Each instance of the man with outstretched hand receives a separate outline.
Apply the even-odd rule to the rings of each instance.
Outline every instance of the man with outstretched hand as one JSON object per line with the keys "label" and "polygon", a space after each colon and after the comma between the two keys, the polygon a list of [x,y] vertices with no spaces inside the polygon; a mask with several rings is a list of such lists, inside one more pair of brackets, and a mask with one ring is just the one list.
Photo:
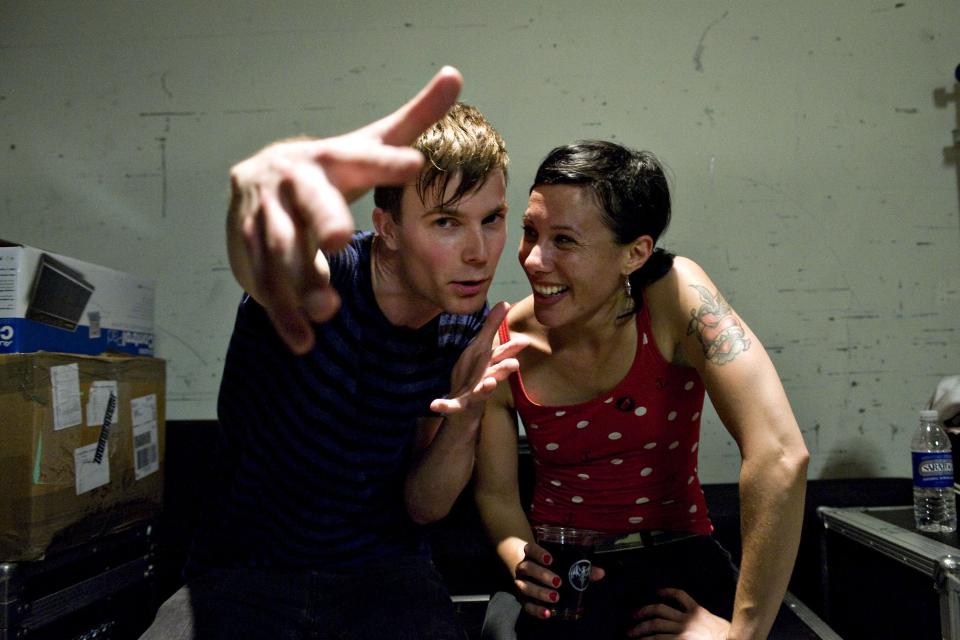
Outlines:
{"label": "man with outstretched hand", "polygon": [[[448,486],[462,486],[471,473],[482,402],[517,365],[515,354],[527,344],[521,339],[492,348],[494,335],[508,308],[503,302],[486,311],[486,296],[505,241],[507,154],[501,137],[475,108],[455,102],[462,84],[460,73],[450,67],[442,69],[416,97],[392,114],[354,132],[328,139],[293,139],[273,144],[231,169],[232,197],[227,219],[227,243],[232,270],[244,291],[227,355],[218,404],[221,438],[216,456],[215,485],[186,568],[187,585],[165,603],[145,638],[464,638],[446,590],[432,565],[419,525],[444,517],[451,504]],[[375,186],[374,232],[354,233],[348,202]]]}

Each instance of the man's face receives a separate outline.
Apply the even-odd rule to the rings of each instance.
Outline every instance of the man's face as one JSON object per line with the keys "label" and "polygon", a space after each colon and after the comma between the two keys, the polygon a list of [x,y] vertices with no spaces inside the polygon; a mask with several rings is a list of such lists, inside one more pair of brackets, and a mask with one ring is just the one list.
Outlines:
{"label": "man's face", "polygon": [[[399,222],[394,225],[394,240],[397,251],[398,276],[409,291],[409,302],[430,315],[443,311],[460,314],[472,313],[482,308],[506,239],[506,179],[501,169],[490,174],[482,186],[446,208],[439,207],[441,200],[428,193],[423,203],[412,185],[404,187]],[[453,178],[447,187],[444,199],[454,192],[460,178]]]}

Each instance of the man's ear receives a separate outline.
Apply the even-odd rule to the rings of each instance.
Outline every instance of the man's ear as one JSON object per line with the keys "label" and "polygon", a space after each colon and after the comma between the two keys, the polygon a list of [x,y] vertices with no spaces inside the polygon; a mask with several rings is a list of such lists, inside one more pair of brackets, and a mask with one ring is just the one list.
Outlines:
{"label": "man's ear", "polygon": [[623,275],[626,276],[641,268],[651,256],[654,248],[654,243],[650,235],[643,235],[632,242],[626,247],[627,251],[626,258],[624,262]]}
{"label": "man's ear", "polygon": [[396,251],[398,247],[397,240],[397,223],[391,213],[379,207],[375,207],[372,214],[372,221],[377,234],[380,238],[391,251]]}

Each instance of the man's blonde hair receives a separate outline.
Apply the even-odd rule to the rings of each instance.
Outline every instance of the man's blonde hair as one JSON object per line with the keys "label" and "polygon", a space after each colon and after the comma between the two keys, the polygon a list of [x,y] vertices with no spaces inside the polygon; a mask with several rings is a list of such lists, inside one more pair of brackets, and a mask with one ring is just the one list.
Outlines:
{"label": "man's blonde hair", "polygon": [[[426,202],[428,194],[437,199],[437,206],[444,207],[455,205],[461,198],[482,186],[491,173],[499,169],[503,170],[506,179],[509,161],[505,144],[501,136],[475,107],[457,102],[447,114],[423,133],[412,146],[425,156],[425,164],[414,186],[421,201]],[[375,205],[391,213],[395,221],[400,221],[403,187],[377,187],[374,192]],[[458,177],[460,181],[454,193],[444,201],[443,196],[451,180]]]}

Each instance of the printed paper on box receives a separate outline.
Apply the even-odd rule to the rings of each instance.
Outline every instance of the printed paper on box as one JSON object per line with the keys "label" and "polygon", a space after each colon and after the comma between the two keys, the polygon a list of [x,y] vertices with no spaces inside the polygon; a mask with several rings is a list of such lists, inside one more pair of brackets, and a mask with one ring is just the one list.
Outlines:
{"label": "printed paper on box", "polygon": [[93,443],[74,450],[76,482],[76,494],[80,495],[110,482],[109,449],[109,444],[99,464],[94,459],[98,443]]}
{"label": "printed paper on box", "polygon": [[135,478],[139,480],[159,470],[157,426],[157,399],[155,393],[131,400],[131,406],[134,442],[134,466]]}

